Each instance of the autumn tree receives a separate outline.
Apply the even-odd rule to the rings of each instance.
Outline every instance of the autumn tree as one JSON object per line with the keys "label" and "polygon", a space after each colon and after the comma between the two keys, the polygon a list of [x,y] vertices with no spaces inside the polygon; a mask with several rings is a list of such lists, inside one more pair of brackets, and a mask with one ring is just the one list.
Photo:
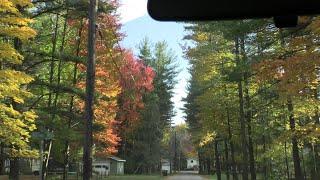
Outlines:
{"label": "autumn tree", "polygon": [[[139,141],[142,141],[143,136],[136,135],[141,134],[147,132],[144,126],[146,121],[145,117],[143,112],[152,114],[153,115],[155,107],[151,105],[146,102],[147,97],[153,98],[151,96],[154,87],[153,84],[153,79],[155,75],[151,67],[146,66],[142,60],[136,59],[129,52],[125,61],[127,62],[123,67],[121,72],[124,78],[122,82],[123,90],[119,100],[121,103],[120,109],[118,113],[118,119],[120,123],[120,133],[122,138],[119,155],[127,159],[128,161],[128,165],[129,167],[131,162],[137,162],[133,159],[139,158],[135,155],[145,151],[147,147],[146,143],[143,149],[144,144]],[[137,166],[134,163],[133,167]],[[147,138],[151,138],[150,136]],[[131,172],[130,170],[127,172]]]}
{"label": "autumn tree", "polygon": [[[82,140],[83,124],[84,80],[86,65],[88,25],[86,2],[75,3],[70,1],[55,1],[53,2],[35,2],[36,10],[32,12],[33,17],[37,19],[37,23],[33,26],[41,31],[34,42],[28,49],[29,59],[27,70],[35,74],[37,80],[33,84],[33,92],[38,96],[33,100],[36,102],[33,106],[45,121],[38,125],[40,130],[39,135],[44,134],[46,137],[44,144],[44,153],[49,155],[45,158],[45,167],[51,168],[48,158],[52,157],[51,164],[63,164],[64,172],[63,178],[67,180],[67,173],[70,168],[75,168],[75,162],[80,160]],[[96,155],[102,155],[116,153],[117,149],[116,147],[119,140],[116,130],[117,124],[115,121],[115,115],[118,110],[117,102],[117,98],[121,90],[120,85],[120,73],[117,64],[121,67],[123,62],[121,55],[120,49],[116,47],[120,38],[118,17],[112,14],[118,6],[117,1],[99,2],[99,14],[98,19],[99,27],[97,33],[97,68],[95,116],[97,120],[95,124],[95,133],[94,137],[96,146]],[[40,138],[35,138],[35,144],[40,146]]]}
{"label": "autumn tree", "polygon": [[[176,73],[174,66],[174,56],[167,48],[166,43],[157,43],[154,48],[154,49],[149,41],[145,39],[140,45],[139,57],[142,63],[148,66],[149,73],[145,74],[146,82],[142,87],[149,89],[148,93],[144,93],[137,97],[128,91],[124,94],[127,100],[123,99],[119,101],[125,105],[121,112],[126,116],[119,114],[119,117],[126,117],[126,121],[121,120],[120,122],[125,122],[121,127],[132,127],[123,132],[119,155],[127,160],[126,170],[130,173],[138,173],[142,174],[156,172],[160,169],[157,168],[163,151],[161,150],[160,143],[164,133],[165,129],[169,127],[173,113],[173,104],[171,100],[173,94],[172,90],[175,82],[174,77]],[[142,81],[129,74],[129,83],[125,82],[125,86],[130,85],[130,81],[135,81],[135,84],[139,85]],[[141,105],[137,106],[131,103],[132,100],[140,102]],[[123,113],[128,110],[137,113],[135,114]],[[132,121],[136,116],[138,121]],[[138,160],[142,162],[139,164],[135,164]],[[124,90],[129,90],[132,88],[124,88]],[[148,86],[152,86],[152,92],[149,87]],[[152,76],[148,75],[152,71]],[[141,68],[143,73],[143,68]],[[153,77],[152,82],[151,77]]]}
{"label": "autumn tree", "polygon": [[[318,87],[318,54],[316,42],[318,25],[317,17],[301,17],[299,26],[294,29],[277,29],[269,20],[253,20],[205,23],[193,23],[186,27],[190,33],[186,38],[195,42],[196,45],[186,49],[186,54],[192,65],[191,69],[192,79],[189,86],[190,91],[186,101],[185,110],[187,114],[187,121],[191,129],[196,145],[203,141],[209,143],[206,139],[210,133],[216,134],[211,140],[224,151],[224,160],[214,162],[222,164],[222,169],[228,176],[231,167],[233,171],[233,179],[237,178],[237,169],[241,166],[243,179],[247,179],[249,170],[251,178],[255,179],[257,172],[261,172],[266,179],[283,177],[289,179],[293,177],[297,179],[312,178],[316,177],[318,164],[314,162],[317,158],[316,138],[317,125]],[[205,165],[203,157],[209,160],[213,156],[222,156],[221,152],[207,151],[210,155],[201,152],[205,152],[205,145],[198,148],[200,163],[200,171],[209,167]],[[222,139],[224,144],[215,142]]]}
{"label": "autumn tree", "polygon": [[0,24],[1,28],[0,32],[1,36],[0,47],[0,53],[1,67],[0,72],[1,76],[0,99],[1,113],[0,134],[1,157],[0,168],[1,172],[3,171],[4,161],[7,158],[11,160],[10,167],[11,173],[11,178],[18,179],[18,159],[28,157],[37,157],[37,152],[30,148],[30,144],[31,132],[36,129],[35,124],[36,114],[31,110],[26,109],[24,105],[26,99],[32,96],[26,87],[29,83],[33,81],[33,78],[20,70],[21,65],[24,59],[20,52],[22,43],[26,43],[29,39],[34,37],[36,34],[35,30],[29,27],[30,19],[24,17],[22,12],[23,8],[31,7],[33,5],[28,1],[16,1],[4,0],[0,6],[0,12],[2,15],[0,18]]}

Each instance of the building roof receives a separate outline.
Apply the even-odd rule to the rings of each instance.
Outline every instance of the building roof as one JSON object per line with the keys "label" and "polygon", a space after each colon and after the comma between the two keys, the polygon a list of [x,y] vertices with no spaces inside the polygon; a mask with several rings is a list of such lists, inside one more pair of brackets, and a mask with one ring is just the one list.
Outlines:
{"label": "building roof", "polygon": [[126,162],[126,160],[120,158],[115,156],[110,156],[106,158],[111,159],[118,162]]}
{"label": "building roof", "polygon": [[171,160],[165,159],[161,159],[161,163],[169,163],[170,161]]}
{"label": "building roof", "polygon": [[126,162],[126,160],[120,158],[115,156],[106,156],[102,157],[97,157],[95,160],[95,162],[103,162],[107,160],[111,160],[119,162]]}

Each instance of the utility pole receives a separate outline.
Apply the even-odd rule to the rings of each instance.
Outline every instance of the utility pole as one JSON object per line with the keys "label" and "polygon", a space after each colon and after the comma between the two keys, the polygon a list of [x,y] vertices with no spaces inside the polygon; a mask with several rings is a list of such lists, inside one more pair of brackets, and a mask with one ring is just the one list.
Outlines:
{"label": "utility pole", "polygon": [[97,0],[90,0],[88,18],[89,18],[88,45],[87,69],[86,80],[86,88],[85,111],[85,134],[83,152],[83,180],[90,180],[92,176],[92,153],[93,139],[92,134],[94,115],[94,108],[93,110],[94,102],[94,97],[95,75],[95,53],[96,31],[96,24],[97,4]]}
{"label": "utility pole", "polygon": [[218,145],[219,141],[217,140],[216,139],[214,143],[215,149],[214,147],[215,151],[215,158],[216,162],[215,163],[217,178],[217,180],[221,180],[221,169],[219,153],[218,149]]}
{"label": "utility pole", "polygon": [[177,168],[177,144],[176,139],[177,141],[176,136],[176,132],[175,130],[174,139],[174,172],[176,172]]}
{"label": "utility pole", "polygon": [[44,139],[41,139],[40,146],[40,163],[39,178],[40,180],[44,180],[43,171],[43,161],[44,163],[43,157],[43,153]]}
{"label": "utility pole", "polygon": [[179,156],[179,163],[178,170],[180,173],[181,169],[181,154],[182,154],[180,149]]}

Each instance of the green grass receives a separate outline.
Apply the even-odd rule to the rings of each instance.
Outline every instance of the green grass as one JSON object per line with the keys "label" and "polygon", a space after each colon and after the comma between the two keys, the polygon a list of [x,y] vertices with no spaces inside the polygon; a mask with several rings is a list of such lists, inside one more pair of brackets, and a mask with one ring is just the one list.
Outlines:
{"label": "green grass", "polygon": [[[161,180],[163,179],[159,176],[155,175],[126,175],[120,176],[121,175],[117,176],[106,176],[108,177],[95,176],[91,179],[95,180]],[[58,180],[62,179],[62,176],[50,176],[49,175],[48,180]],[[77,180],[77,177],[75,176],[68,176],[68,179],[73,180]],[[79,180],[83,178],[80,175],[78,178]]]}

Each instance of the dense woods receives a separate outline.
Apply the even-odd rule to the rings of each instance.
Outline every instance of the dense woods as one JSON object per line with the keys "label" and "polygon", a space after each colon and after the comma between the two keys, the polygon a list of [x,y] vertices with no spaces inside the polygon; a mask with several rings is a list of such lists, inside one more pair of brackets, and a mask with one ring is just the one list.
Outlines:
{"label": "dense woods", "polygon": [[185,25],[188,34],[185,38],[193,43],[190,47],[185,49],[185,54],[191,64],[190,72],[192,76],[189,85],[189,91],[185,106],[186,118],[194,143],[197,147],[200,161],[200,173],[215,173],[220,180],[223,173],[229,179],[318,179],[319,175],[319,52],[318,44],[319,34],[319,17],[300,17],[299,26],[295,28],[279,29],[274,26],[272,21],[266,20],[250,20],[204,23],[192,23]]}

